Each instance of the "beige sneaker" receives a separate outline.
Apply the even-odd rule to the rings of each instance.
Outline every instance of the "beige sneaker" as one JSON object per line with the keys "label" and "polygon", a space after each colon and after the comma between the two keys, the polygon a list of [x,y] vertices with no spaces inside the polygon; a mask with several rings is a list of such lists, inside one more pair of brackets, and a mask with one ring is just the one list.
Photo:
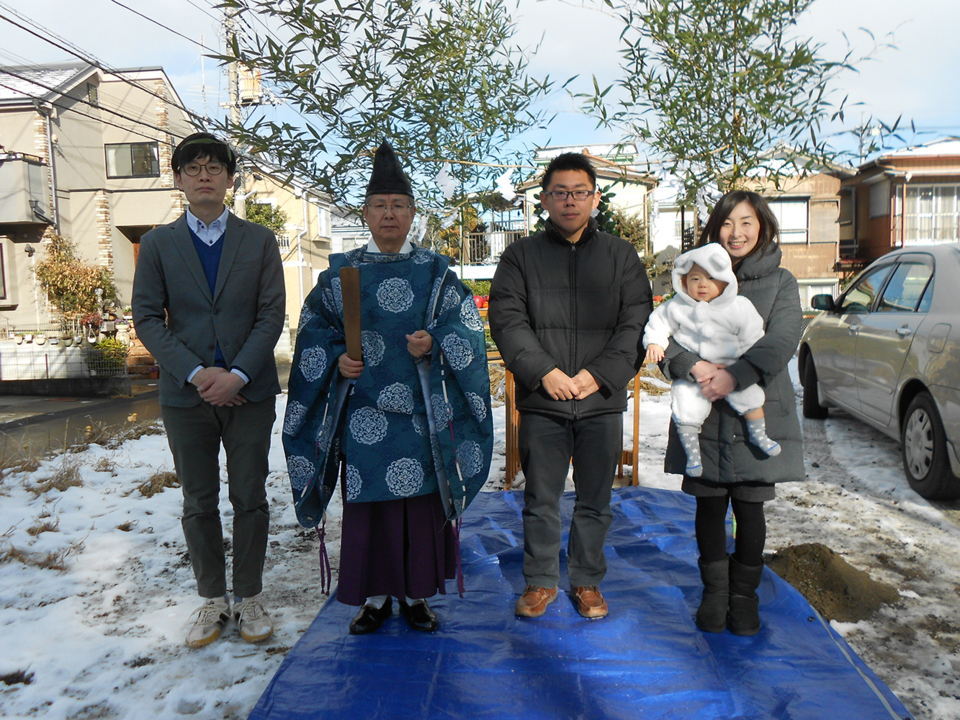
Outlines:
{"label": "beige sneaker", "polygon": [[274,630],[271,619],[261,604],[258,595],[253,597],[244,599],[234,606],[233,613],[234,618],[239,628],[241,636],[245,641],[252,643],[260,642],[270,637]]}
{"label": "beige sneaker", "polygon": [[219,638],[221,630],[230,618],[229,605],[223,597],[207,599],[203,605],[194,612],[195,620],[186,637],[186,646],[193,648],[203,647],[213,642]]}

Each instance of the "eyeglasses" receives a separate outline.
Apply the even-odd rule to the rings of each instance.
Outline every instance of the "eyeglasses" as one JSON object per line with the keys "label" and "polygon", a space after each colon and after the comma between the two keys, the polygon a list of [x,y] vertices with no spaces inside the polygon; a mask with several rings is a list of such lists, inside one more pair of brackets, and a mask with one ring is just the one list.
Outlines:
{"label": "eyeglasses", "polygon": [[220,175],[223,171],[225,166],[221,163],[217,162],[209,162],[205,164],[195,163],[189,163],[182,167],[182,172],[187,175],[193,177],[198,176],[203,168],[207,169],[206,170],[209,176],[214,176]]}
{"label": "eyeglasses", "polygon": [[375,203],[373,204],[367,204],[367,208],[371,211],[380,214],[385,213],[388,209],[395,214],[401,214],[411,209],[414,205],[410,204],[395,204]]}
{"label": "eyeglasses", "polygon": [[593,196],[596,192],[596,190],[586,190],[564,191],[556,190],[558,191],[545,191],[543,194],[551,198],[555,201],[565,201],[568,197],[572,196],[577,200],[585,200]]}

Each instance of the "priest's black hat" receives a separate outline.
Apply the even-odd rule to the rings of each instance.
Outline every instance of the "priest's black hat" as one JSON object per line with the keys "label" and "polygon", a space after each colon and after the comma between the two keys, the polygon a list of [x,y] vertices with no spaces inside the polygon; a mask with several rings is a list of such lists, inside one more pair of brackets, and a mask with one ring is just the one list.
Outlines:
{"label": "priest's black hat", "polygon": [[366,197],[376,194],[401,194],[414,198],[411,184],[402,167],[392,147],[385,139],[375,153],[372,173],[366,192]]}

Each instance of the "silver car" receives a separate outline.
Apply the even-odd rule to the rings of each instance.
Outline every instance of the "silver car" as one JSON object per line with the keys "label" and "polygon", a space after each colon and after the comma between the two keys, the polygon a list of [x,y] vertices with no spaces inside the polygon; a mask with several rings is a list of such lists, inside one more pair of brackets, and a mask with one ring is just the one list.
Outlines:
{"label": "silver car", "polygon": [[806,418],[825,419],[829,407],[838,407],[900,441],[904,468],[910,487],[927,499],[952,499],[960,497],[960,460],[957,445],[960,440],[960,244],[946,244],[899,249],[873,262],[855,278],[837,300],[826,294],[813,297],[812,306],[824,312],[810,322],[801,339],[797,364],[803,388],[803,413]]}

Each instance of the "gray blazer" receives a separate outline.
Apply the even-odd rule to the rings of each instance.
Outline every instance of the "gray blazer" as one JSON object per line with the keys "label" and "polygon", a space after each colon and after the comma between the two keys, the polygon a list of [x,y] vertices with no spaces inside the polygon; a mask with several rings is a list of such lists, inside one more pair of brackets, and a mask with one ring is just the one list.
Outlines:
{"label": "gray blazer", "polygon": [[283,327],[285,312],[285,292],[281,260],[275,234],[261,225],[240,220],[231,213],[228,217],[215,291],[212,295],[184,216],[170,224],[156,228],[145,235],[141,241],[133,288],[132,307],[137,335],[160,365],[160,405],[191,407],[201,402],[198,390],[186,379],[197,365],[213,366],[217,341],[228,366],[242,370],[251,380],[240,393],[250,401],[260,401],[280,392],[274,350]]}

